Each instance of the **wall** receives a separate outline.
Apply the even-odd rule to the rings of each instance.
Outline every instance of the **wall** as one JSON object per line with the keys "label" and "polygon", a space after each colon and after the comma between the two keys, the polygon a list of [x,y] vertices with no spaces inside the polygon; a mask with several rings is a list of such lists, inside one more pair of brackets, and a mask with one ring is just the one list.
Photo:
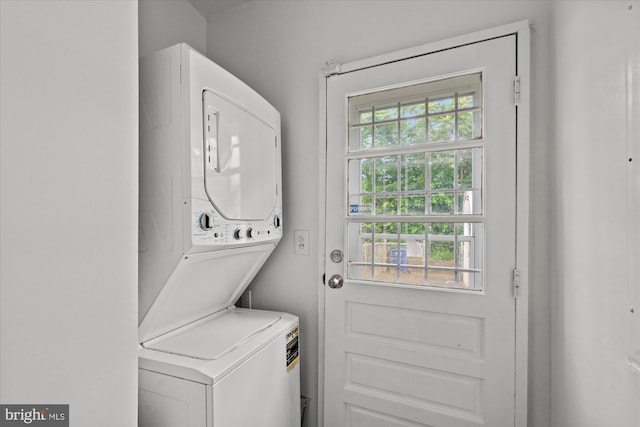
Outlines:
{"label": "wall", "polygon": [[[549,153],[548,108],[548,89],[549,3],[542,1],[312,1],[249,1],[208,18],[208,56],[250,85],[274,105],[282,113],[284,182],[284,219],[285,235],[280,245],[251,286],[253,307],[286,310],[301,317],[302,393],[314,399],[305,425],[315,426],[317,397],[318,301],[322,273],[318,266],[319,210],[318,74],[325,63],[347,62],[525,19],[532,23],[533,103],[532,107],[531,172],[531,233],[529,409],[530,427],[549,426],[549,369],[549,217],[547,158]],[[294,255],[293,230],[310,230],[311,255]]]}
{"label": "wall", "polygon": [[195,49],[204,54],[206,53],[206,37],[207,26],[205,18],[186,0],[139,0],[139,53],[140,57],[174,44],[184,42],[190,45]]}
{"label": "wall", "polygon": [[0,1],[0,122],[0,401],[4,404],[70,404],[71,426],[134,426],[137,422],[137,333],[137,135],[138,121],[137,90],[137,1],[15,1]]}
{"label": "wall", "polygon": [[640,375],[633,374],[626,361],[630,353],[640,349],[640,302],[638,228],[640,184],[639,161],[640,151],[640,1],[583,2],[557,2],[553,8],[553,87],[549,101],[556,112],[551,123],[554,143],[549,167],[553,177],[552,204],[553,220],[550,247],[552,251],[552,425],[559,427],[640,426]]}

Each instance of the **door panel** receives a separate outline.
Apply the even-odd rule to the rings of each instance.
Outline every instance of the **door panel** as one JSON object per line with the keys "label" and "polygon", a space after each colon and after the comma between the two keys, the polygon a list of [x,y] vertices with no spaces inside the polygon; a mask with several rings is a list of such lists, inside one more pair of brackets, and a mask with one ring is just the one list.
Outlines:
{"label": "door panel", "polygon": [[[345,279],[342,288],[325,288],[325,426],[365,426],[378,425],[433,426],[514,425],[515,343],[515,302],[512,290],[512,273],[515,266],[516,222],[516,121],[512,87],[516,63],[516,36],[507,36],[327,78],[326,278],[339,274]],[[345,253],[342,262],[331,261],[330,253],[337,249]],[[469,90],[476,94],[473,102],[468,99]]]}

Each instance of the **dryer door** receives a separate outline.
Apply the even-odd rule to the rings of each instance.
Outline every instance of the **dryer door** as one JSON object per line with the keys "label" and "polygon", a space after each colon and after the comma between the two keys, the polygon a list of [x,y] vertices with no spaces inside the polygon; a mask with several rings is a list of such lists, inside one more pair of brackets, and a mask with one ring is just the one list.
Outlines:
{"label": "dryer door", "polygon": [[270,218],[277,201],[277,174],[278,166],[276,133],[274,129],[242,107],[206,89],[203,93],[203,100],[205,191],[211,203],[222,216],[231,220],[264,220]]}

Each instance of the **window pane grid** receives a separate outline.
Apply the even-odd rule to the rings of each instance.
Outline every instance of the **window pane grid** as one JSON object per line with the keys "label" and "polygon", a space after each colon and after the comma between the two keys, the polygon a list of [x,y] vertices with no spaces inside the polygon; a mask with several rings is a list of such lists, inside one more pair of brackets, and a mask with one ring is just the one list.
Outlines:
{"label": "window pane grid", "polygon": [[349,176],[349,215],[395,215],[399,216],[436,215],[475,215],[482,214],[482,165],[483,147],[470,148],[430,152],[420,152],[376,157],[356,158],[348,160]]}
{"label": "window pane grid", "polygon": [[482,289],[481,277],[482,269],[481,253],[483,234],[483,223],[374,223],[349,223],[350,248],[348,264],[348,277],[353,280],[463,289],[478,291]]}
{"label": "window pane grid", "polygon": [[423,84],[356,96],[349,98],[349,128],[346,158],[348,178],[348,208],[346,226],[348,238],[347,278],[366,282],[473,290],[482,290],[484,236],[483,231],[483,192],[484,142],[474,141],[482,138],[482,75],[478,73]]}
{"label": "window pane grid", "polygon": [[[370,113],[367,114],[369,118],[365,119],[361,118],[359,122],[350,124],[350,128],[363,128],[371,126],[373,124],[391,124],[396,123],[399,121],[406,121],[421,118],[442,116],[454,113],[475,112],[481,112],[481,107],[468,107],[466,108],[457,108],[454,110],[430,113],[423,113],[405,116],[401,115],[397,118],[376,120],[371,120]],[[397,105],[401,106],[403,105],[399,104]]]}
{"label": "window pane grid", "polygon": [[[479,122],[481,115],[481,107],[473,105],[469,107],[460,106],[460,97],[473,98],[474,94],[463,94],[456,92],[449,97],[432,99],[428,97],[419,103],[404,104],[399,102],[392,106],[388,105],[380,107],[375,106],[370,109],[360,111],[358,115],[359,121],[350,125],[351,130],[356,132],[359,137],[352,139],[359,140],[359,144],[349,146],[357,150],[369,148],[380,148],[401,145],[412,145],[433,142],[446,142],[477,139],[482,137]],[[451,100],[452,109],[436,109],[432,111],[427,107],[430,103],[439,102],[443,100]],[[408,107],[414,107],[412,112],[404,112]],[[468,128],[477,130],[470,133]]]}

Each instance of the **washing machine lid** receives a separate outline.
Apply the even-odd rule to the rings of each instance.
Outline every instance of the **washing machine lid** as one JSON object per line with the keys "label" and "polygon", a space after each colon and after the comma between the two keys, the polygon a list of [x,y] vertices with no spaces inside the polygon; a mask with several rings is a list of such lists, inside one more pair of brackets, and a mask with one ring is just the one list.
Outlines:
{"label": "washing machine lid", "polygon": [[275,247],[274,243],[223,250],[191,254],[182,257],[164,285],[159,291],[150,307],[140,321],[138,331],[140,344],[204,318],[231,306],[236,302],[262,266]]}
{"label": "washing machine lid", "polygon": [[203,90],[203,110],[205,169],[204,178],[207,197],[219,213],[226,219],[245,220],[264,220],[270,217],[278,201],[277,172],[279,167],[276,130],[244,107],[225,97],[210,90]]}
{"label": "washing machine lid", "polygon": [[240,311],[231,309],[218,316],[212,316],[212,319],[177,332],[166,337],[143,344],[144,347],[158,351],[205,360],[218,360],[247,341],[255,338],[259,339],[260,334],[276,324],[281,318],[280,313],[257,310],[251,311]]}

